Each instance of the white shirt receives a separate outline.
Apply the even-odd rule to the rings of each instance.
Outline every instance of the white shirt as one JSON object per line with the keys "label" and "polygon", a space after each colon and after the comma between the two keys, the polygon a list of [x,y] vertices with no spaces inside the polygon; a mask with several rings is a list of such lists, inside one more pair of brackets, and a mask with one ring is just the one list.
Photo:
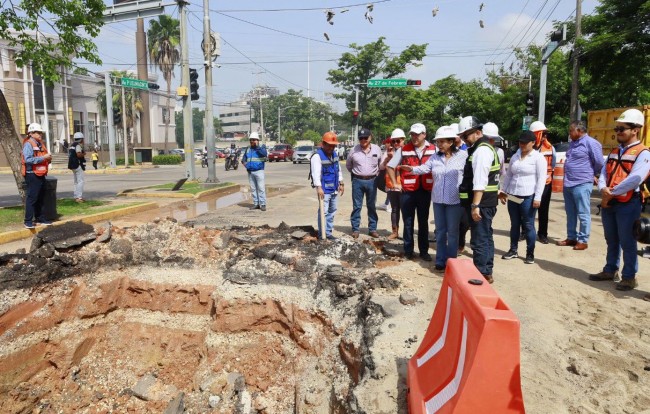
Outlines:
{"label": "white shirt", "polygon": [[532,150],[524,159],[521,159],[521,150],[518,150],[513,156],[510,161],[509,167],[501,182],[501,191],[511,195],[523,197],[529,196],[534,194],[534,201],[541,201],[546,181],[546,174],[547,164],[544,156],[536,150]]}
{"label": "white shirt", "polygon": [[[313,183],[315,187],[321,187],[322,185],[321,175],[322,171],[322,166],[320,157],[317,152],[311,156],[310,160],[310,164],[312,179]],[[339,182],[341,183],[343,182],[342,169],[339,164]],[[335,149],[333,153],[333,158],[334,162],[338,162],[338,157],[337,152]]]}
{"label": "white shirt", "polygon": [[494,152],[487,146],[482,145],[478,147],[472,154],[473,184],[473,191],[484,191],[488,183],[488,176],[493,163],[494,163]]}

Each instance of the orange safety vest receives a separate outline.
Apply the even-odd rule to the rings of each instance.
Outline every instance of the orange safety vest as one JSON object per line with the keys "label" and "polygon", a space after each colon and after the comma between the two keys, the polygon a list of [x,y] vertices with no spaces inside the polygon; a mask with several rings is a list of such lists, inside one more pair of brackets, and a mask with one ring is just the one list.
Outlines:
{"label": "orange safety vest", "polygon": [[[640,153],[648,149],[642,144],[639,142],[624,149],[622,153],[620,151],[620,147],[617,147],[612,150],[607,159],[606,167],[607,179],[607,185],[610,189],[621,183],[624,179],[628,177],[637,158]],[[614,198],[620,202],[626,202],[630,200],[635,192],[633,189],[624,194],[619,196],[614,196]]]}
{"label": "orange safety vest", "polygon": [[[421,158],[419,158],[413,144],[409,142],[409,143],[403,146],[401,154],[401,165],[408,165],[414,167],[425,164],[430,157],[436,153],[436,147],[432,143],[425,147]],[[431,191],[433,186],[433,178],[430,173],[425,176],[413,174],[400,169],[400,175],[402,183],[402,187],[403,191],[416,191],[421,187],[427,191]]]}
{"label": "orange safety vest", "polygon": [[[42,157],[48,154],[47,148],[40,142],[30,137],[28,137],[23,140],[23,147],[28,142],[31,144],[35,157]],[[36,164],[32,164],[31,170],[38,176],[43,176],[47,175],[49,162],[44,160],[40,163]],[[21,150],[21,172],[22,176],[26,176],[26,172],[27,170],[24,156]]]}
{"label": "orange safety vest", "polygon": [[552,161],[553,155],[553,148],[551,144],[544,138],[538,146],[537,141],[538,140],[542,139],[541,136],[544,131],[538,131],[534,133],[536,136],[538,135],[534,149],[539,151],[545,158],[547,164],[547,168],[546,185],[551,184],[553,175]]}

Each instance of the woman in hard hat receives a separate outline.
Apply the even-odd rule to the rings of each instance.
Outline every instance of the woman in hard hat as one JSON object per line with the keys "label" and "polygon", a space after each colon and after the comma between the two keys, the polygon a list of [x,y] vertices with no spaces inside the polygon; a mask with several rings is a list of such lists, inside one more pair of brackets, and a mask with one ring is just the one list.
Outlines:
{"label": "woman in hard hat", "polygon": [[35,228],[36,221],[44,226],[53,224],[43,216],[42,208],[44,201],[46,177],[51,157],[43,140],[43,130],[40,124],[33,123],[28,126],[28,135],[23,142],[23,148],[21,156],[21,172],[25,179],[27,187],[27,195],[25,205],[25,213],[24,224],[25,228],[31,229]]}
{"label": "woman in hard hat", "polygon": [[[395,185],[388,174],[386,174],[386,191],[388,199],[390,203],[392,232],[388,237],[388,239],[395,239],[399,237],[400,208],[401,210],[400,197],[401,191],[394,189]],[[392,131],[389,144],[387,144],[386,151],[382,157],[380,165],[380,170],[386,170],[387,165],[393,157],[393,156],[404,144],[406,137],[404,132],[401,128],[397,128]],[[397,183],[401,184],[401,177],[396,174],[396,179]]]}

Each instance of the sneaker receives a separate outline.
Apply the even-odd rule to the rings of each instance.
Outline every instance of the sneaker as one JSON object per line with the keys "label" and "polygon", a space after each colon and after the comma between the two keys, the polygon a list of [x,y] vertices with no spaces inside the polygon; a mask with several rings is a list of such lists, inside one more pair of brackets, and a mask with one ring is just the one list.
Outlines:
{"label": "sneaker", "polygon": [[529,264],[534,264],[534,254],[530,253],[528,253],[525,258],[524,263]]}
{"label": "sneaker", "polygon": [[421,253],[419,256],[422,260],[427,261],[429,262],[433,260],[431,255],[427,253]]}
{"label": "sneaker", "polygon": [[549,240],[547,236],[539,236],[538,239],[539,242],[543,244],[549,244]]}
{"label": "sneaker", "polygon": [[631,279],[623,279],[619,282],[616,285],[616,290],[623,291],[628,291],[638,287],[638,283],[635,277]]}
{"label": "sneaker", "polygon": [[377,204],[376,209],[381,210],[387,210],[387,205],[383,204],[379,205],[378,206]]}
{"label": "sneaker", "polygon": [[266,205],[261,205],[263,206],[260,206],[261,211],[266,211]]}
{"label": "sneaker", "polygon": [[517,251],[510,249],[507,253],[502,256],[502,259],[507,260],[518,258],[518,254]]}
{"label": "sneaker", "polygon": [[392,213],[392,207],[389,205],[387,205],[385,210],[389,213]]}
{"label": "sneaker", "polygon": [[618,275],[618,272],[610,272],[602,271],[599,273],[595,274],[591,274],[588,276],[589,280],[596,281],[602,281],[613,280],[617,279]]}
{"label": "sneaker", "polygon": [[260,209],[260,206],[258,205],[254,205],[254,206],[249,208],[249,210],[253,210]]}
{"label": "sneaker", "polygon": [[45,226],[51,226],[53,223],[51,221],[45,220],[43,220],[38,223],[39,224]]}
{"label": "sneaker", "polygon": [[24,223],[24,227],[27,229],[33,229],[35,228],[35,224],[34,226],[33,222],[29,221]]}
{"label": "sneaker", "polygon": [[412,252],[405,252],[404,256],[405,258],[410,260],[414,258],[414,253]]}
{"label": "sneaker", "polygon": [[444,272],[445,270],[445,266],[441,265],[435,265],[435,271],[440,272]]}

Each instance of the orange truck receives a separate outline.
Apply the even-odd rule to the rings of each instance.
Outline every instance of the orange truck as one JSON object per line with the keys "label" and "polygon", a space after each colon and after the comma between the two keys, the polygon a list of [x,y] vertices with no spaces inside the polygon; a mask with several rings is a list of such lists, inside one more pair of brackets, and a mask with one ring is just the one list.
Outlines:
{"label": "orange truck", "polygon": [[645,125],[641,132],[640,140],[646,147],[650,147],[650,105],[635,107],[619,108],[596,110],[588,111],[588,134],[599,141],[602,145],[603,149],[603,155],[608,155],[612,149],[618,146],[614,129],[616,123],[615,121],[625,110],[634,108],[640,110],[644,115]]}

